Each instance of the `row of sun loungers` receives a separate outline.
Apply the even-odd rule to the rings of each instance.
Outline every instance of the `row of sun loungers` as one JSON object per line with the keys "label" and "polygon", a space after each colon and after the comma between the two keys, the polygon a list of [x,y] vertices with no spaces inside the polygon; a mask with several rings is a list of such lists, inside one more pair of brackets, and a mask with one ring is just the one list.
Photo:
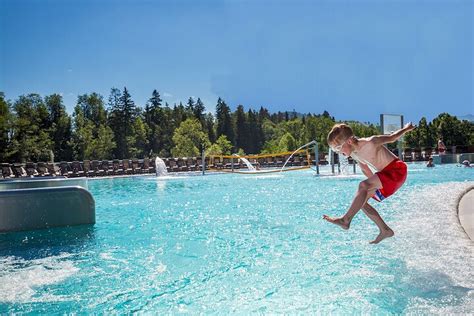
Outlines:
{"label": "row of sun loungers", "polygon": [[[155,161],[147,158],[141,159],[106,160],[100,161],[96,160],[88,161],[90,160],[52,163],[40,162],[36,163],[30,162],[24,164],[16,163],[12,164],[6,163],[0,163],[0,178],[47,177],[53,176],[76,177],[93,177],[122,175],[145,174],[155,174]],[[202,159],[199,157],[192,157],[188,158],[163,158],[168,172],[189,172],[202,170]],[[237,158],[233,159],[216,157],[218,158],[212,159],[206,158],[206,169],[243,169],[248,167],[242,161]],[[265,158],[254,159],[250,162],[256,167],[265,168],[275,168],[282,167],[287,158],[269,157]],[[294,156],[287,165],[288,167],[307,165],[306,157]]]}
{"label": "row of sun loungers", "polygon": [[[38,163],[28,162],[24,164],[18,163],[0,163],[0,178],[44,177],[49,176],[80,177],[90,177],[124,175],[141,174],[155,174],[155,160],[146,158],[142,159],[102,160],[104,161],[92,160],[53,163],[39,162]],[[163,158],[168,172],[177,172],[202,171],[202,161],[200,157],[191,157],[189,158]],[[233,158],[214,157],[214,159],[210,159],[206,156],[206,169],[244,169],[248,167],[237,157]],[[248,160],[254,167],[263,168],[281,168],[290,155],[285,156],[263,157]],[[403,161],[426,161],[433,154],[437,154],[433,148],[416,149],[408,148],[402,153]],[[296,155],[291,158],[286,167],[291,167],[306,166],[308,163],[306,155]],[[319,159],[319,164],[324,165],[328,163],[326,154],[320,152]],[[314,154],[309,158],[314,162]],[[393,152],[398,155],[396,148]]]}
{"label": "row of sun loungers", "polygon": [[154,161],[152,164],[148,158],[139,161],[138,159],[126,160],[106,160],[102,161],[94,160],[90,161],[86,160],[82,162],[77,161],[69,162],[50,163],[40,162],[37,163],[29,162],[25,164],[13,163],[15,164],[3,163],[0,164],[1,171],[0,178],[44,177],[56,176],[73,177],[85,177],[106,176],[119,175],[136,174],[155,173]]}
{"label": "row of sun loungers", "polygon": [[[25,164],[15,163],[16,164],[2,163],[0,165],[1,170],[0,178],[44,177],[52,176],[77,177],[93,177],[140,174],[155,174],[155,161],[146,158],[142,159],[105,160],[101,161],[96,160],[88,161],[90,160],[68,162],[50,163],[41,162],[35,163],[29,162]],[[201,170],[201,158],[175,158],[163,159],[165,163],[168,172],[197,171]]]}

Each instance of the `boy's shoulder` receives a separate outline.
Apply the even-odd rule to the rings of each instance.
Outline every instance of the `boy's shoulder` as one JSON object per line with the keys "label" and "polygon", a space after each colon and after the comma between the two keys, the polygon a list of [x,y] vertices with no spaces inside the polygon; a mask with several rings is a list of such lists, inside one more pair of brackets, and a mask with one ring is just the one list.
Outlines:
{"label": "boy's shoulder", "polygon": [[372,136],[360,138],[358,140],[359,146],[363,146],[366,145],[371,144],[371,146],[378,146],[379,144],[377,141],[377,135],[372,135]]}
{"label": "boy's shoulder", "polygon": [[371,135],[373,136],[358,138],[358,141],[363,143],[368,142],[372,142],[376,136],[377,135]]}

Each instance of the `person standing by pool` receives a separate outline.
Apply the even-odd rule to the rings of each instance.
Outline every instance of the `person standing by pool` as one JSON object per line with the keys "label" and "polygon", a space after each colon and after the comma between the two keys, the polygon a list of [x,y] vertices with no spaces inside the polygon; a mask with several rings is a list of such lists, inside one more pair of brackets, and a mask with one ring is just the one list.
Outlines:
{"label": "person standing by pool", "polygon": [[437,148],[438,146],[438,151],[439,155],[444,155],[446,151],[446,147],[441,137],[438,141]]}
{"label": "person standing by pool", "polygon": [[[365,181],[360,182],[358,190],[349,209],[343,217],[331,217],[324,215],[324,219],[345,229],[349,229],[351,221],[360,209],[377,225],[380,231],[378,236],[369,243],[376,244],[386,238],[394,236],[394,232],[383,220],[380,215],[367,201],[371,197],[380,202],[394,193],[402,186],[406,179],[407,175],[407,165],[383,145],[394,142],[406,133],[416,128],[410,121],[405,127],[394,132],[390,135],[376,135],[366,138],[359,138],[355,137],[351,128],[346,124],[336,124],[329,133],[327,139],[328,143],[335,152],[341,153],[346,156],[350,156],[358,162],[361,169],[367,178]],[[378,171],[374,175],[370,167]]]}

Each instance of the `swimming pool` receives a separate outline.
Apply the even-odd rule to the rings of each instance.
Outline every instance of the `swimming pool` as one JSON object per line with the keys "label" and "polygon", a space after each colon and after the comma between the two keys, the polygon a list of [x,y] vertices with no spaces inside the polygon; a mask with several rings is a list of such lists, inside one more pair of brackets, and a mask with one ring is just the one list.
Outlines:
{"label": "swimming pool", "polygon": [[455,210],[458,195],[474,182],[474,169],[445,165],[429,169],[420,164],[410,164],[407,183],[397,194],[381,203],[373,203],[397,235],[376,246],[367,243],[377,235],[377,228],[360,212],[347,232],[321,219],[323,214],[342,215],[349,205],[362,175],[318,178],[310,170],[264,175],[241,175],[233,174],[168,178],[142,177],[103,179],[89,181],[89,188],[96,201],[97,224],[93,227],[81,227],[0,235],[0,313],[13,312],[123,312],[148,311],[178,313],[269,313],[280,312],[287,313],[334,312],[399,313],[416,312],[427,313],[472,312],[474,308],[474,243],[468,238],[459,224]]}

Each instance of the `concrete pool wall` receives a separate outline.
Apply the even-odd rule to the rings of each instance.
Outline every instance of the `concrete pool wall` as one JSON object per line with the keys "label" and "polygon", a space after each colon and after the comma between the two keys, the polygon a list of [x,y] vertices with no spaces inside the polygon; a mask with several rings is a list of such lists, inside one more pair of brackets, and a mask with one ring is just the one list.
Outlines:
{"label": "concrete pool wall", "polygon": [[0,232],[6,232],[41,229],[53,227],[78,225],[95,223],[95,201],[91,194],[87,189],[87,179],[83,178],[69,179],[56,178],[52,179],[37,179],[7,180],[0,182]]}
{"label": "concrete pool wall", "polygon": [[471,240],[474,241],[474,186],[464,191],[459,200],[458,207],[458,215],[461,225]]}

